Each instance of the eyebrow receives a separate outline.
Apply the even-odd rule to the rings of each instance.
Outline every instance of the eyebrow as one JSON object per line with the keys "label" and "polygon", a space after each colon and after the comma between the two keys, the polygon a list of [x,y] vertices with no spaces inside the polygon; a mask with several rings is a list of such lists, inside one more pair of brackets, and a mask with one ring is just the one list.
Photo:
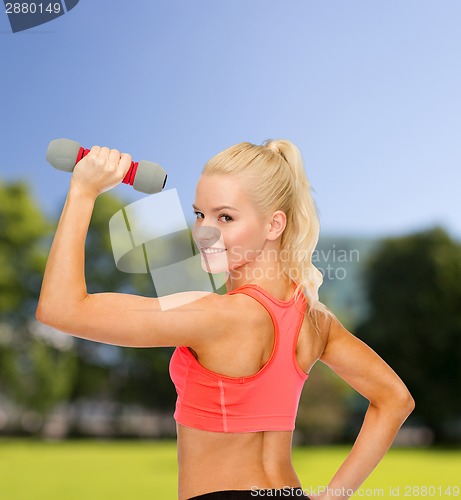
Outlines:
{"label": "eyebrow", "polygon": [[[230,206],[224,205],[225,206],[220,206],[213,209],[212,208],[212,212],[218,212],[222,210],[230,210],[239,211],[239,210],[235,208]],[[192,206],[194,210],[195,210],[199,211],[198,207],[194,204]]]}

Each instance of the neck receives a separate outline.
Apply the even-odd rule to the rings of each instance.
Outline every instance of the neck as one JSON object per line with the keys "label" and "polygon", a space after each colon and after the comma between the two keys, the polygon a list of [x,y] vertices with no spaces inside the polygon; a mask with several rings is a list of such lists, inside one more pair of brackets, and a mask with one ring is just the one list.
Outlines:
{"label": "neck", "polygon": [[227,292],[246,284],[255,284],[263,288],[277,297],[284,299],[287,295],[291,297],[293,290],[293,285],[292,281],[283,271],[281,262],[279,256],[279,252],[264,252],[263,250],[256,260],[251,261],[229,272],[226,286]]}

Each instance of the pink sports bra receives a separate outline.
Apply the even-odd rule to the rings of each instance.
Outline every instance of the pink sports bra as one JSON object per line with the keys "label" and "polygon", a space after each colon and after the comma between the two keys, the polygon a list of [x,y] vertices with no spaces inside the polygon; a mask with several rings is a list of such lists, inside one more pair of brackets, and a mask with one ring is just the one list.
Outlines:
{"label": "pink sports bra", "polygon": [[256,284],[246,284],[234,290],[228,294],[242,293],[252,297],[265,307],[272,319],[274,326],[274,343],[271,355],[266,364],[255,374],[242,377],[232,377],[211,371],[200,364],[188,347],[177,346],[170,360],[169,371],[177,392],[177,399],[174,417],[177,423],[194,428],[218,432],[253,432],[275,430],[294,430],[297,410],[302,389],[308,376],[300,367],[296,358],[296,348],[307,302],[302,294],[298,300],[293,297],[287,301],[278,300]]}

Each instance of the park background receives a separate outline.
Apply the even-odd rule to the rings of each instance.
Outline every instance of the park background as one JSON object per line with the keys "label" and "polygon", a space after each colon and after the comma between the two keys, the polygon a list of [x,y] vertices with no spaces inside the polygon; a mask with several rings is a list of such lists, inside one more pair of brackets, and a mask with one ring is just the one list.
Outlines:
{"label": "park background", "polygon": [[[5,474],[0,486],[0,498],[175,498],[174,389],[167,372],[172,349],[124,349],[78,340],[36,323],[34,313],[46,258],[71,177],[52,168],[45,161],[46,146],[53,138],[68,137],[86,146],[106,145],[161,164],[168,172],[168,187],[177,189],[188,224],[193,225],[194,188],[203,164],[216,153],[240,140],[259,143],[268,138],[290,138],[300,147],[320,215],[321,235],[314,263],[326,273],[319,295],[347,327],[381,354],[407,384],[416,401],[416,409],[404,425],[391,452],[366,484],[381,484],[389,497],[391,485],[444,487],[435,496],[448,496],[446,487],[460,486],[461,387],[461,221],[460,173],[461,102],[461,4],[456,1],[261,1],[82,1],[66,15],[44,25],[13,35],[4,12],[0,17],[2,76],[0,199],[0,463]],[[296,453],[304,454],[298,465],[303,486],[326,483],[347,452],[366,410],[366,401],[319,363],[312,372],[302,396],[295,437]],[[89,291],[120,291],[154,295],[154,286],[148,274],[126,274],[117,270],[110,245],[108,221],[123,206],[146,198],[125,185],[99,196],[87,244],[87,276]],[[411,490],[411,496],[422,496],[422,490]]]}

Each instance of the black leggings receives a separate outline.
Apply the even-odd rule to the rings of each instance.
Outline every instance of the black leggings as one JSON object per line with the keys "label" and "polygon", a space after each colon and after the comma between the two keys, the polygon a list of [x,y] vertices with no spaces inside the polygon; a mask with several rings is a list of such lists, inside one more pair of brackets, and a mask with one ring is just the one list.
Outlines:
{"label": "black leggings", "polygon": [[293,498],[310,499],[307,495],[304,494],[302,488],[288,487],[276,489],[267,490],[269,489],[251,490],[230,490],[216,491],[192,497],[188,500],[257,500],[277,498]]}

